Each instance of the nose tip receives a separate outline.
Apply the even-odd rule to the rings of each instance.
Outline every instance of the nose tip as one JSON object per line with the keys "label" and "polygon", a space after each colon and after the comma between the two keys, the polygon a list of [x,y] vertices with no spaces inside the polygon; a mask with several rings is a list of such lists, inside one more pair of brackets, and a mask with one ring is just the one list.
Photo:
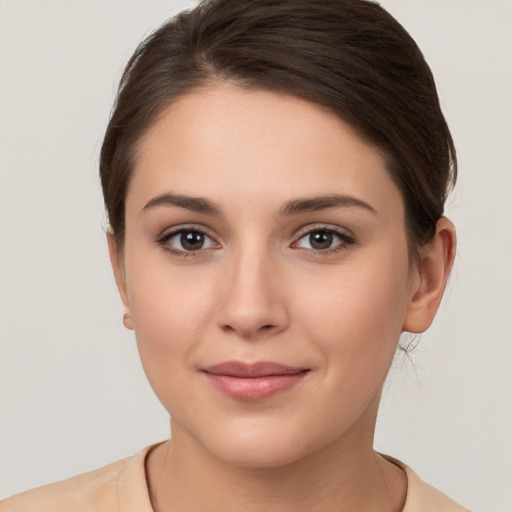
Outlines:
{"label": "nose tip", "polygon": [[253,257],[231,268],[228,279],[225,279],[223,298],[219,303],[218,312],[218,324],[223,331],[233,333],[245,339],[267,336],[275,334],[287,327],[288,317],[281,287],[274,270],[271,266],[269,261],[264,258],[257,259]]}
{"label": "nose tip", "polygon": [[270,334],[279,330],[279,325],[267,323],[262,325],[262,322],[259,318],[241,314],[243,315],[237,315],[236,319],[233,315],[229,320],[221,325],[222,329],[227,332],[233,332],[242,338],[247,339],[260,335]]}

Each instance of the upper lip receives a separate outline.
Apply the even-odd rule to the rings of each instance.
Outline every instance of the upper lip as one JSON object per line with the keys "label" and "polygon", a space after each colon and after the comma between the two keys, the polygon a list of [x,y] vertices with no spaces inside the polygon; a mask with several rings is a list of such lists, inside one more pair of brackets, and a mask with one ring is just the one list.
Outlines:
{"label": "upper lip", "polygon": [[211,374],[228,376],[242,378],[253,378],[277,375],[292,375],[307,371],[307,368],[297,367],[290,366],[274,362],[270,362],[264,361],[252,363],[248,363],[237,361],[227,361],[217,364],[202,368],[202,371]]}

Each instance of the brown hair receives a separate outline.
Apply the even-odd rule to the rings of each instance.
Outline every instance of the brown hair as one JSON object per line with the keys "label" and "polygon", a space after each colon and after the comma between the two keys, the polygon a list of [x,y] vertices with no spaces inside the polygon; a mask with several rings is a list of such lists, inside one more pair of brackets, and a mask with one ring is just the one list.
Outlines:
{"label": "brown hair", "polygon": [[106,209],[117,244],[122,248],[125,226],[125,198],[135,163],[137,143],[166,107],[180,96],[214,81],[230,81],[242,87],[288,93],[328,108],[350,125],[366,140],[385,152],[389,171],[404,197],[409,244],[414,255],[418,246],[430,240],[434,233],[437,220],[442,216],[447,195],[456,178],[456,158],[454,144],[440,107],[433,76],[419,48],[402,26],[378,4],[363,0],[205,0],[192,10],[183,12],[167,22],[140,44],[126,66],[101,151],[100,172]]}

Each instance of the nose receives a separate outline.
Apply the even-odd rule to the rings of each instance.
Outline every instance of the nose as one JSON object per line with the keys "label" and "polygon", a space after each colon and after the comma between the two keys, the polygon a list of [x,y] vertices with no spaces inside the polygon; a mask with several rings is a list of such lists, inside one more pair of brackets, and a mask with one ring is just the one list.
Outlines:
{"label": "nose", "polygon": [[254,339],[277,334],[288,327],[289,319],[285,302],[283,285],[278,266],[269,255],[263,251],[247,249],[236,254],[227,265],[227,271],[219,276],[221,283],[222,292],[217,311],[217,319],[219,327],[224,331],[231,332],[244,339]]}

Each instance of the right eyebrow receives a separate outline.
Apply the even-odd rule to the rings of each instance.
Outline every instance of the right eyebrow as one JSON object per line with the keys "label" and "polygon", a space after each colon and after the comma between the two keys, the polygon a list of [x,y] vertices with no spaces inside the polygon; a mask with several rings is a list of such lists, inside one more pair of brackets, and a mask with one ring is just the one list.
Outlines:
{"label": "right eyebrow", "polygon": [[293,215],[305,212],[313,212],[335,207],[357,207],[368,211],[375,215],[378,213],[373,206],[366,202],[353,196],[349,195],[332,194],[324,196],[300,198],[288,202],[283,205],[280,210],[281,215]]}
{"label": "right eyebrow", "polygon": [[188,196],[170,193],[165,193],[152,199],[143,207],[142,212],[145,212],[159,206],[174,206],[200,213],[220,216],[220,209],[213,203],[205,198]]}

